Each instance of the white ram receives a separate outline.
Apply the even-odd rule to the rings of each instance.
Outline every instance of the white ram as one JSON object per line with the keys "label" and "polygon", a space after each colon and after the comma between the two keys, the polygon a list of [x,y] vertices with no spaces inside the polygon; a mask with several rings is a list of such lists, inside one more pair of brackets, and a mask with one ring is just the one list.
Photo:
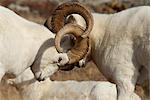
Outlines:
{"label": "white ram", "polygon": [[[5,74],[11,78],[17,76],[23,72],[23,71],[29,67],[31,67],[33,72],[35,76],[38,80],[43,80],[53,73],[53,71],[58,70],[58,67],[56,63],[55,65],[52,59],[58,60],[59,59],[57,55],[61,55],[63,59],[67,59],[67,55],[65,54],[58,54],[54,46],[54,40],[55,34],[54,34],[48,29],[46,27],[27,20],[19,16],[12,11],[4,7],[0,6],[0,56],[0,82],[4,74]],[[72,46],[72,43],[67,39],[71,39],[69,38],[65,38],[63,43],[62,46],[67,49]],[[61,60],[61,62],[66,63],[65,60]],[[86,14],[85,17],[90,15]],[[76,6],[80,6],[80,4]],[[68,42],[65,41],[68,40]],[[83,55],[85,54],[84,52]]]}
{"label": "white ram", "polygon": [[[32,65],[32,67],[36,66],[34,72],[37,78],[40,78],[42,81],[42,79],[48,77],[44,75],[46,72],[51,73],[49,72],[50,70],[47,66],[54,66],[51,62],[49,62],[52,58],[49,54],[49,52],[54,52],[54,54],[57,53],[55,49],[51,48],[49,48],[53,46],[54,36],[48,29],[43,26],[26,20],[22,18],[16,14],[12,11],[8,9],[1,6],[0,7],[0,54],[0,82],[4,74],[5,74],[11,78],[17,76],[21,73],[26,69]],[[55,65],[54,70],[56,70],[59,68]],[[46,66],[47,67],[47,68],[45,71]],[[52,64],[47,64],[50,63]],[[43,71],[42,73],[40,72]],[[38,61],[38,65],[37,63]]]}
{"label": "white ram", "polygon": [[[94,18],[94,26],[89,36],[91,38],[91,57],[92,59],[98,67],[100,71],[104,74],[107,79],[114,82],[117,86],[118,96],[118,100],[131,100],[131,96],[137,94],[134,94],[135,85],[136,85],[138,77],[140,79],[143,79],[138,76],[143,76],[141,72],[141,74],[139,74],[139,70],[142,68],[146,69],[150,74],[150,7],[148,6],[140,6],[142,7],[137,7],[128,9],[114,14],[102,14],[94,13],[92,14]],[[62,48],[59,46],[61,39],[62,38],[64,34],[68,34],[67,27],[66,29],[64,25],[63,32],[60,30],[56,36],[56,48],[59,52],[63,52]],[[74,16],[74,17],[79,25],[84,26],[89,23],[87,21],[85,24],[84,19],[75,15]],[[56,13],[52,17],[53,20],[57,20],[59,15],[59,9],[56,9]],[[57,23],[53,24],[52,23],[50,27],[56,27]],[[78,50],[83,50],[83,47],[77,47]],[[85,38],[87,35],[83,34],[81,37]],[[73,53],[78,56],[80,56],[78,52]],[[147,79],[148,86],[149,88],[149,83],[148,83],[150,79]],[[66,11],[66,9],[65,8],[60,11]],[[62,25],[63,27],[63,21],[60,21]],[[76,12],[73,7],[73,9],[69,10],[72,10]],[[68,54],[68,58],[70,59],[71,58]],[[75,26],[71,25],[69,26],[73,27]],[[147,73],[148,78],[150,78]],[[84,10],[83,13],[85,13]],[[63,20],[65,19],[60,19]],[[87,31],[86,29],[85,32]],[[62,33],[65,32],[67,33]]]}
{"label": "white ram", "polygon": [[51,81],[50,79],[46,79],[46,80],[40,82],[35,79],[33,74],[30,69],[31,68],[28,68],[19,76],[15,79],[9,79],[8,82],[9,83],[16,87],[23,99],[24,100],[111,100],[116,100],[117,96],[116,85],[109,82],[87,81],[80,82],[74,81]]}

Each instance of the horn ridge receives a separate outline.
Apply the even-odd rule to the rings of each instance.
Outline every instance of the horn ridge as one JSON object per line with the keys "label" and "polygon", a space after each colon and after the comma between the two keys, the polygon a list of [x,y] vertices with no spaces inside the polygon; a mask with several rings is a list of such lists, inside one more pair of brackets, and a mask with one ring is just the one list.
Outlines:
{"label": "horn ridge", "polygon": [[93,18],[90,12],[85,6],[78,2],[68,2],[63,4],[58,6],[52,14],[51,25],[51,31],[55,33],[59,33],[58,32],[65,24],[65,20],[68,15],[73,14],[78,14],[80,15],[85,19],[86,23],[86,28],[83,33],[83,35],[82,33],[83,37],[87,37],[91,31],[93,26]]}

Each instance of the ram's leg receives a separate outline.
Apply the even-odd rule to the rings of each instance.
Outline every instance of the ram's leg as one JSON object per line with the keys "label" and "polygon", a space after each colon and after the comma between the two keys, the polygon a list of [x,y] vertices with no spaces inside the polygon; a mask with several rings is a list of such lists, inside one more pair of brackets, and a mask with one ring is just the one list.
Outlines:
{"label": "ram's leg", "polygon": [[142,74],[144,74],[143,78],[142,76],[141,78],[142,79],[140,80],[145,79],[142,83],[141,85],[144,91],[144,99],[146,100],[150,100],[150,65],[149,63],[148,67],[145,68],[145,72],[144,70]]}
{"label": "ram's leg", "polygon": [[[139,67],[136,58],[134,54],[134,49],[133,51],[132,45],[131,43],[125,40],[125,41],[118,42],[118,43],[110,48],[106,49],[105,52],[106,52],[105,56],[106,58],[104,59],[107,63],[104,65],[109,68],[106,71],[108,70],[110,74],[110,78],[116,83],[117,87],[117,96],[118,100],[133,100],[138,100],[138,97],[139,96],[134,93],[135,87],[136,81],[137,83],[137,78],[139,74],[138,69],[139,71]],[[137,96],[137,98],[137,99],[134,99],[133,96],[133,95]]]}
{"label": "ram's leg", "polygon": [[144,95],[145,93],[144,98],[145,100],[149,100],[150,98],[150,81],[148,80],[143,83],[145,84],[142,84],[143,89],[144,91]]}
{"label": "ram's leg", "polygon": [[138,74],[137,73],[137,69],[133,68],[135,67],[128,66],[126,66],[120,69],[117,69],[115,73],[115,82],[117,85],[117,92],[118,100],[140,100],[140,97],[134,93],[135,86]]}
{"label": "ram's leg", "polygon": [[144,95],[145,93],[144,98],[144,99],[149,98],[150,98],[150,71],[147,70],[149,69],[146,69],[143,65],[142,68],[140,70],[140,75],[137,82],[138,85],[142,86],[142,87],[144,91]]}
{"label": "ram's leg", "polygon": [[5,69],[3,65],[0,63],[0,83],[5,73]]}
{"label": "ram's leg", "polygon": [[[148,70],[147,77],[149,78],[143,82],[142,85],[144,91],[144,94],[145,94],[145,98],[144,98],[145,100],[149,100],[150,99],[150,69]],[[150,67],[149,67],[150,68]]]}
{"label": "ram's leg", "polygon": [[[145,96],[149,99],[148,100],[150,99],[150,37],[149,33],[146,33],[145,36],[141,42],[141,45],[139,47],[136,55],[138,59],[138,61],[143,67],[141,70],[141,74],[139,78],[139,82],[142,87],[143,87]],[[149,32],[148,30],[147,32]],[[144,99],[146,99],[145,97]]]}

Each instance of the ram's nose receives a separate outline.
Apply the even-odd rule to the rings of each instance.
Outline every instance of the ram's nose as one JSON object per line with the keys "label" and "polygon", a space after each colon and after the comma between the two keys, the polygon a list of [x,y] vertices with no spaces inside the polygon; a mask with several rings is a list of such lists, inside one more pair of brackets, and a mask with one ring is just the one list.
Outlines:
{"label": "ram's nose", "polygon": [[40,83],[40,81],[44,81],[45,79],[40,77],[36,79],[39,81]]}
{"label": "ram's nose", "polygon": [[42,78],[42,72],[40,71],[38,72],[36,72],[35,75],[36,81],[37,79],[40,83],[40,81],[44,81],[45,79],[46,78]]}

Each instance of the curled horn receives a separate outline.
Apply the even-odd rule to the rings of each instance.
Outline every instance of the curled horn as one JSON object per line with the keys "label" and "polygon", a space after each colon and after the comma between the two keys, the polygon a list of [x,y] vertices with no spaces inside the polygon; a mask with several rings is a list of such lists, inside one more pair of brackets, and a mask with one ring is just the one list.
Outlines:
{"label": "curled horn", "polygon": [[62,39],[64,35],[69,34],[73,34],[71,35],[75,36],[76,40],[75,44],[67,53],[69,60],[68,64],[71,64],[76,63],[80,60],[87,54],[89,47],[89,39],[88,37],[84,38],[81,37],[81,36],[84,31],[84,29],[80,26],[79,25],[70,23],[70,24],[65,25],[57,34],[55,38],[55,45],[58,52],[60,53],[64,52],[63,47],[62,49],[60,45],[61,39]]}
{"label": "curled horn", "polygon": [[85,20],[86,24],[86,28],[82,34],[81,33],[81,37],[85,38],[86,37],[88,36],[91,31],[93,27],[93,18],[89,10],[85,6],[78,2],[69,2],[65,3],[61,5],[58,6],[52,14],[52,16],[48,18],[46,22],[45,21],[45,26],[49,28],[53,33],[58,33],[58,32],[65,24],[66,17],[71,14],[78,14],[82,16]]}

